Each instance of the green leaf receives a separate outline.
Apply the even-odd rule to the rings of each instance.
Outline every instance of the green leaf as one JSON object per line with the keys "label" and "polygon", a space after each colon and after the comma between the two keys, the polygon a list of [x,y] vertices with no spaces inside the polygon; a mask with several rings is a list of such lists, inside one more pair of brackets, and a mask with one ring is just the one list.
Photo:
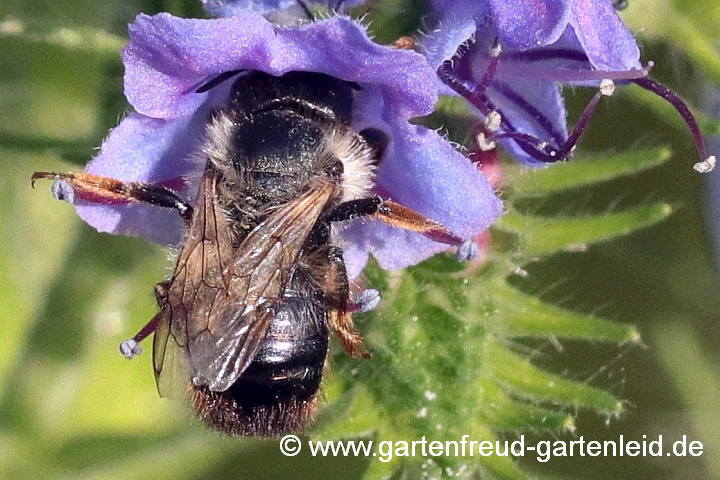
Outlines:
{"label": "green leaf", "polygon": [[634,150],[610,156],[606,154],[585,155],[568,162],[559,163],[542,169],[531,169],[526,167],[512,166],[506,167],[507,182],[512,191],[513,197],[531,197],[545,195],[586,186],[611,180],[623,176],[633,175],[658,166],[666,162],[671,156],[671,151],[665,147],[645,150]]}
{"label": "green leaf", "polygon": [[641,345],[640,335],[636,327],[566,310],[544,302],[535,296],[526,294],[503,282],[490,284],[484,284],[487,296],[492,299],[495,306],[503,312],[502,323],[497,327],[506,335],[512,337],[531,337],[576,339],[581,340],[614,342],[619,344],[630,343]]}
{"label": "green leaf", "polygon": [[488,353],[489,367],[499,382],[508,386],[511,392],[521,395],[525,395],[545,399],[551,402],[575,408],[579,407],[590,408],[607,415],[616,417],[623,413],[625,409],[623,403],[606,391],[550,373],[534,366],[529,359],[519,354],[511,352],[507,348],[494,344]]}
{"label": "green leaf", "polygon": [[510,397],[507,391],[495,382],[485,379],[482,383],[483,399],[487,407],[483,409],[483,419],[495,430],[515,432],[520,430],[534,433],[547,431],[555,433],[566,431],[573,431],[575,427],[574,417],[567,413],[521,402]]}
{"label": "green leaf", "polygon": [[604,214],[562,218],[550,218],[511,212],[501,217],[494,225],[496,229],[516,234],[523,245],[523,253],[529,255],[545,255],[562,250],[571,251],[583,251],[590,244],[606,240],[657,224],[665,219],[674,211],[668,203],[657,203],[631,208],[618,212]]}
{"label": "green leaf", "polygon": [[84,164],[90,159],[93,152],[99,141],[58,139],[39,136],[34,136],[4,132],[0,132],[0,147],[10,150],[16,150],[26,152],[31,152],[48,155],[56,154],[67,161],[79,164]]}
{"label": "green leaf", "polygon": [[652,338],[657,346],[656,352],[673,382],[675,388],[692,423],[692,431],[703,439],[703,457],[709,469],[716,472],[720,465],[720,442],[716,433],[720,427],[720,418],[717,413],[720,405],[720,365],[712,355],[702,337],[691,325],[692,317],[674,313],[664,320],[662,324],[654,323]]}
{"label": "green leaf", "polygon": [[0,24],[0,38],[17,40],[80,53],[89,53],[99,55],[119,56],[120,52],[126,43],[126,39],[114,35],[105,31],[89,27],[58,27],[37,21],[22,20],[12,17],[6,17]]}

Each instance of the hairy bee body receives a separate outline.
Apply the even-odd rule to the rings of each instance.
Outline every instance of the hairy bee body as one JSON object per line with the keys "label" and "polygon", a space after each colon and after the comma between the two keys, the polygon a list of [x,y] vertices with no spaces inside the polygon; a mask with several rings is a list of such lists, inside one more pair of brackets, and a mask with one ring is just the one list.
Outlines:
{"label": "hairy bee body", "polygon": [[284,300],[280,303],[271,322],[263,343],[252,362],[234,384],[225,392],[212,392],[206,387],[193,387],[192,401],[196,414],[213,427],[230,434],[270,436],[275,433],[302,429],[313,419],[328,350],[328,308],[320,301],[314,300],[322,295],[321,290],[308,288],[307,272],[296,272],[291,281],[292,292],[286,291]]}
{"label": "hairy bee body", "polygon": [[[362,137],[349,129],[353,90],[349,83],[321,74],[293,72],[279,78],[253,71],[234,82],[229,110],[218,112],[210,122],[202,157],[207,159],[204,176],[214,178],[218,211],[225,217],[231,243],[236,248],[248,241],[248,234],[262,228],[263,222],[280,208],[321,184],[328,185],[333,191],[318,215],[300,219],[311,223],[308,234],[291,265],[272,265],[254,276],[245,289],[264,284],[275,269],[286,269],[278,300],[273,303],[266,329],[252,358],[227,389],[215,387],[194,372],[191,380],[193,405],[197,415],[215,428],[230,434],[269,436],[305,427],[313,417],[328,350],[329,316],[332,309],[343,308],[347,299],[347,283],[343,267],[339,275],[329,273],[342,259],[331,243],[331,226],[323,215],[344,202],[368,195],[378,154]],[[190,350],[190,372],[197,361]],[[343,175],[346,170],[355,172],[352,178]],[[230,295],[244,296],[229,289]],[[229,319],[217,318],[218,324]],[[183,320],[192,324],[193,317]]]}
{"label": "hairy bee body", "polygon": [[86,173],[34,172],[32,179],[54,178],[53,189],[96,204],[142,203],[175,210],[185,222],[186,232],[171,278],[155,286],[159,312],[134,337],[121,343],[120,350],[129,359],[142,352],[137,344],[154,332],[153,367],[160,396],[186,396],[189,390],[195,413],[213,427],[229,434],[271,436],[305,428],[314,417],[327,357],[329,332],[334,332],[352,357],[367,356],[361,336],[353,329],[352,312],[368,310],[380,300],[376,291],[366,291],[361,302],[351,302],[343,254],[332,226],[364,215],[450,245],[461,245],[462,240],[443,226],[402,205],[372,193],[375,169],[390,138],[381,130],[369,128],[356,133],[351,127],[354,95],[362,86],[320,73],[290,72],[278,77],[255,71],[227,71],[196,90],[200,94],[235,76],[227,106],[210,117],[202,146],[195,154],[201,178],[186,182],[199,187],[193,205],[163,185],[144,182],[127,182]]}

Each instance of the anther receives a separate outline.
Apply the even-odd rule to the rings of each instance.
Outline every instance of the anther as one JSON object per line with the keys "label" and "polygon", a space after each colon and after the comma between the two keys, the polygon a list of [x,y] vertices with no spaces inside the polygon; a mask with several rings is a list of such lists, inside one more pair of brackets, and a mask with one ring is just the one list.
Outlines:
{"label": "anther", "polygon": [[484,121],[484,125],[489,132],[494,132],[501,126],[502,120],[502,116],[497,110],[493,110],[485,117]]}
{"label": "anther", "polygon": [[490,151],[496,149],[496,143],[493,141],[487,138],[484,132],[481,132],[477,134],[476,140],[478,147],[481,151]]}
{"label": "anther", "polygon": [[603,79],[600,84],[600,93],[605,96],[610,96],[614,93],[615,89],[615,83],[610,79]]}
{"label": "anther", "polygon": [[694,170],[700,173],[709,173],[713,171],[716,166],[717,160],[716,155],[709,155],[705,160],[698,162],[693,165]]}

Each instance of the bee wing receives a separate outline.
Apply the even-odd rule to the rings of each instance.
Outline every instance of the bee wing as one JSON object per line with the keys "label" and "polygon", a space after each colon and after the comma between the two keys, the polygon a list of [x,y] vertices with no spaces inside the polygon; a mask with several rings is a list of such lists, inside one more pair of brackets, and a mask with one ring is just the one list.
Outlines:
{"label": "bee wing", "polygon": [[212,391],[224,391],[232,385],[252,361],[263,342],[273,314],[273,305],[281,299],[286,280],[309,234],[334,190],[331,185],[320,185],[276,210],[247,236],[237,249],[233,249],[230,225],[217,202],[216,175],[209,171],[203,178],[185,245],[180,253],[163,308],[153,344],[154,366],[157,386],[161,396],[172,397],[183,395],[190,376],[196,385],[207,385]]}
{"label": "bee wing", "polygon": [[270,323],[274,315],[274,306],[282,297],[286,282],[311,231],[332,195],[334,189],[332,185],[322,184],[277,209],[248,235],[234,252],[232,262],[225,271],[226,290],[215,292],[210,313],[203,316],[203,321],[188,322],[188,358],[195,385],[207,385],[211,391],[226,391],[250,364],[263,342]]}
{"label": "bee wing", "polygon": [[170,309],[165,309],[160,312],[161,318],[153,340],[153,366],[155,374],[157,388],[161,397],[177,399],[185,398],[188,372],[186,349],[178,344],[176,337],[170,334]]}
{"label": "bee wing", "polygon": [[232,262],[233,253],[231,232],[225,216],[216,201],[217,197],[216,186],[217,176],[211,171],[207,171],[202,179],[192,219],[184,246],[180,253],[161,312],[153,344],[153,362],[157,386],[160,396],[174,398],[184,396],[190,372],[188,342],[189,334],[196,329],[205,328],[214,308],[214,298],[224,296],[227,289],[227,283],[223,275],[226,266]]}

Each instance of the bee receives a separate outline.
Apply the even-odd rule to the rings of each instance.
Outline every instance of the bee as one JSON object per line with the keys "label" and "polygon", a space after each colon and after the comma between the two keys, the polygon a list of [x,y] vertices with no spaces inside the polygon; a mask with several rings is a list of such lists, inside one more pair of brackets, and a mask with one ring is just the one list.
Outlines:
{"label": "bee", "polygon": [[329,331],[335,332],[347,353],[356,358],[370,356],[353,324],[352,313],[369,309],[380,301],[376,291],[366,291],[352,302],[343,255],[335,226],[360,217],[369,217],[457,246],[461,240],[443,226],[395,202],[372,193],[376,166],[382,159],[389,137],[378,129],[352,130],[353,95],[362,86],[320,73],[290,72],[278,77],[257,71],[234,71],[218,76],[197,90],[206,91],[236,75],[227,106],[209,117],[202,146],[196,154],[202,173],[193,205],[163,185],[139,182],[125,182],[84,173],[36,172],[31,179],[55,178],[54,193],[99,203],[141,202],[176,210],[185,221],[186,233],[171,277],[154,287],[159,311],[133,338],[120,344],[122,353],[129,359],[141,352],[139,342],[154,332],[153,365],[159,395],[169,397],[189,395],[194,413],[212,427],[230,435],[274,436],[308,427],[317,411],[329,345]]}

